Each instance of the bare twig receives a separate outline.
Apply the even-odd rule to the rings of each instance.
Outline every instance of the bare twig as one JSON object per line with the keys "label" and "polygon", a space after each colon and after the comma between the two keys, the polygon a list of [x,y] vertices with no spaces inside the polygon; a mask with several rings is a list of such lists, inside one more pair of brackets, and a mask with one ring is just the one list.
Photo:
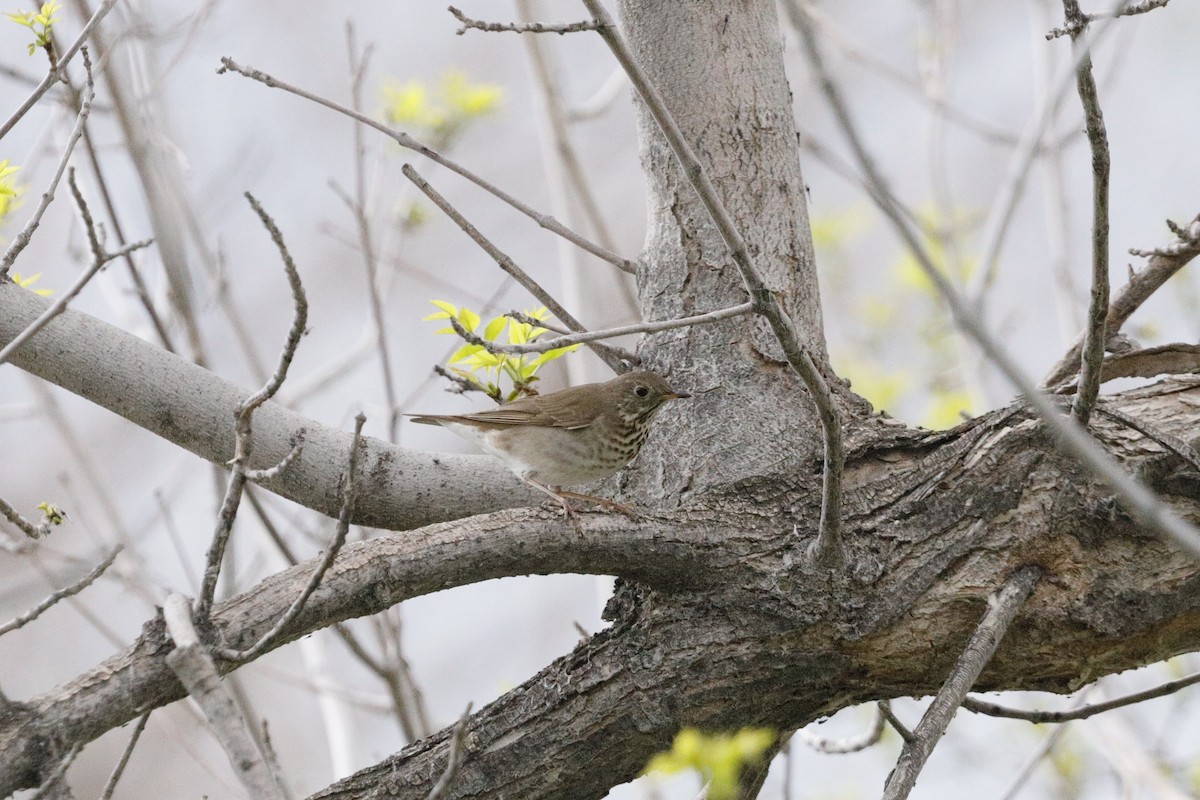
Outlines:
{"label": "bare twig", "polygon": [[76,39],[58,59],[57,65],[48,72],[31,94],[0,128],[0,140],[4,137],[19,120],[31,109],[48,89],[62,78],[69,63],[83,46],[96,26],[110,12],[117,0],[104,0],[91,17]]}
{"label": "bare twig", "polygon": [[896,765],[884,785],[883,800],[902,800],[908,797],[923,766],[972,686],[994,653],[1008,628],[1040,579],[1042,571],[1039,567],[1027,566],[1019,569],[1007,580],[1002,588],[988,599],[988,610],[974,632],[947,679],[913,732],[914,739],[903,746]]}
{"label": "bare twig", "polygon": [[1104,122],[1092,69],[1091,53],[1081,46],[1081,38],[1087,27],[1077,0],[1063,0],[1064,11],[1069,26],[1080,23],[1071,33],[1073,47],[1077,52],[1076,77],[1077,89],[1084,112],[1087,135],[1092,155],[1093,188],[1092,241],[1092,271],[1090,297],[1081,355],[1079,388],[1073,402],[1072,412],[1079,423],[1086,427],[1098,395],[1106,341],[1106,321],[1109,302],[1108,253],[1109,233],[1109,216],[1108,212],[1110,156]]}
{"label": "bare twig", "polygon": [[1044,737],[1037,747],[1026,759],[1003,792],[999,796],[999,800],[1013,800],[1035,772],[1037,767],[1053,750],[1058,744],[1066,733],[1068,729],[1066,725],[1053,728],[1048,735]]}
{"label": "bare twig", "polygon": [[251,797],[264,800],[285,800],[285,792],[270,769],[256,743],[246,719],[240,714],[227,686],[223,684],[212,659],[201,644],[193,624],[190,604],[183,595],[173,594],[164,601],[163,614],[168,632],[177,647],[165,656],[167,663],[195,702],[200,706],[218,741],[227,754],[231,766]]}
{"label": "bare twig", "polygon": [[275,395],[286,378],[289,367],[307,324],[307,301],[298,271],[278,228],[256,199],[248,191],[245,195],[251,206],[269,232],[281,256],[292,294],[294,310],[293,321],[275,371],[261,389],[242,402],[235,411],[235,453],[229,463],[232,467],[214,534],[207,554],[204,577],[196,609],[197,619],[205,622],[210,615],[221,565],[245,484],[248,478],[246,464],[253,447],[251,418],[254,411]]}
{"label": "bare twig", "polygon": [[220,648],[216,651],[222,658],[237,663],[243,663],[255,659],[273,645],[274,641],[301,612],[311,595],[315,591],[343,545],[349,528],[357,491],[356,472],[361,441],[361,432],[367,418],[360,412],[355,419],[355,428],[343,483],[342,505],[332,540],[299,595],[269,630],[253,645],[242,650]]}
{"label": "bare twig", "polygon": [[534,221],[540,226],[570,241],[582,249],[627,272],[633,273],[637,269],[632,262],[584,238],[568,229],[552,217],[541,214],[507,193],[403,132],[394,130],[379,122],[334,102],[278,80],[258,70],[240,65],[229,58],[222,58],[218,74],[231,71],[257,81],[271,88],[278,88],[317,103],[349,117],[388,136],[401,146],[415,151],[465,178],[509,205]]}
{"label": "bare twig", "polygon": [[475,29],[487,32],[552,33],[562,34],[597,30],[599,23],[594,20],[587,20],[574,23],[551,24],[536,22],[523,24],[511,23],[492,23],[475,20],[468,17],[460,10],[451,5],[447,10],[464,25],[457,30],[457,35],[464,35],[468,29]]}
{"label": "bare twig", "polygon": [[[452,317],[449,321],[458,335],[470,343],[482,346],[489,352],[514,354],[533,353],[543,353],[560,348],[638,333],[656,332],[713,323],[755,312],[754,303],[747,302],[736,306],[702,314],[665,321],[641,323],[602,330],[569,334],[547,339],[542,338],[528,344],[504,345],[489,341],[468,331]],[[534,319],[534,324],[545,327],[543,322]]]}
{"label": "bare twig", "polygon": [[54,197],[56,189],[64,173],[75,146],[82,135],[95,95],[90,59],[86,46],[83,50],[83,61],[86,72],[86,88],[73,129],[69,135],[62,155],[49,185],[42,195],[41,200],[23,229],[16,235],[0,260],[0,276],[6,275],[17,258],[29,243],[40,224],[41,219]]}
{"label": "bare twig", "polygon": [[149,720],[151,712],[147,712],[139,718],[132,732],[129,740],[110,776],[99,800],[110,800],[120,779]]}
{"label": "bare twig", "polygon": [[1089,55],[1114,28],[1111,20],[1101,22],[1092,28],[1089,37],[1075,48],[1069,64],[1064,65],[1050,78],[1036,110],[1022,134],[1015,151],[1010,157],[1004,180],[991,205],[981,236],[979,264],[980,268],[966,295],[973,305],[981,307],[998,272],[1000,257],[1007,235],[1034,164],[1035,159],[1045,148],[1044,140],[1063,103],[1081,60]]}
{"label": "bare twig", "polygon": [[839,566],[844,558],[841,536],[841,484],[845,457],[842,439],[842,420],[829,385],[811,354],[811,344],[805,341],[753,264],[743,237],[695,153],[670,114],[662,97],[635,60],[612,18],[598,0],[582,0],[585,6],[600,24],[598,32],[628,75],[679,162],[683,172],[711,217],[743,279],[755,311],[768,322],[787,359],[808,389],[822,426],[824,453],[822,508],[819,532],[809,552],[817,564],[829,567]]}
{"label": "bare twig", "polygon": [[1046,39],[1050,40],[1063,36],[1070,36],[1074,38],[1092,22],[1100,19],[1139,15],[1167,5],[1171,0],[1142,0],[1138,2],[1130,2],[1112,10],[1089,14],[1069,15],[1064,26],[1053,29],[1046,34]]}
{"label": "bare twig", "polygon": [[913,733],[903,723],[894,712],[889,701],[883,700],[877,704],[881,714],[889,724],[906,743],[910,743],[914,741]]}
{"label": "bare twig", "polygon": [[25,534],[30,539],[38,539],[47,534],[50,529],[49,522],[44,522],[36,524],[31,522],[22,516],[15,508],[2,498],[0,498],[0,515],[2,515]]}
{"label": "bare twig", "polygon": [[124,547],[118,545],[91,571],[78,581],[54,592],[23,614],[5,623],[0,624],[0,635],[16,630],[31,622],[59,602],[80,592],[100,577],[112,564]]}
{"label": "bare twig", "polygon": [[245,470],[247,480],[258,482],[272,480],[295,461],[303,450],[305,434],[305,429],[301,428],[295,436],[292,449],[280,462],[271,467],[265,469]]}
{"label": "bare twig", "polygon": [[1074,720],[1085,719],[1104,712],[1172,694],[1200,682],[1200,671],[1179,679],[1167,682],[1155,687],[1110,700],[1064,711],[1046,711],[1015,709],[969,697],[963,701],[962,707],[972,712],[992,716],[1024,720],[1035,724],[1062,723]]}
{"label": "bare twig", "polygon": [[[508,256],[498,249],[441,195],[426,182],[408,163],[402,167],[403,174],[452,220],[495,261],[500,268],[514,278],[571,330],[578,332],[584,331],[583,325]],[[628,368],[623,357],[610,348],[593,342],[588,345],[614,372],[621,373]]]}
{"label": "bare twig", "polygon": [[[375,333],[375,344],[379,359],[387,413],[385,425],[389,441],[396,442],[399,417],[399,404],[396,391],[396,384],[388,340],[383,303],[377,279],[379,268],[373,232],[367,206],[366,149],[362,126],[356,124],[353,128],[354,143],[355,193],[353,198],[342,196],[355,219],[366,276],[366,285]],[[352,76],[351,93],[354,112],[362,113],[362,89],[372,49],[368,44],[359,57],[351,22],[347,22],[347,42]]]}
{"label": "bare twig", "polygon": [[819,752],[829,754],[847,754],[861,751],[876,744],[882,736],[886,720],[881,705],[877,704],[873,710],[873,718],[871,726],[864,732],[854,736],[838,739],[829,739],[810,732],[804,729],[797,730],[795,735],[808,746]]}
{"label": "bare twig", "polygon": [[[581,218],[602,246],[616,252],[617,247],[591,182],[595,175],[584,166],[570,130],[561,82],[563,67],[554,62],[549,43],[543,37],[529,36],[522,39],[523,48],[528,59],[535,85],[539,123],[540,154],[547,176],[551,210],[573,228]],[[581,253],[560,238],[558,249],[565,298],[570,305],[582,308],[590,294],[586,286],[591,275],[580,261]],[[618,277],[612,281],[633,318],[639,318],[641,307],[631,282]],[[535,0],[516,0],[516,9],[520,23],[536,22]],[[571,361],[566,365],[573,379],[588,373],[587,366],[578,361]]]}
{"label": "bare twig", "polygon": [[62,782],[67,770],[83,748],[82,744],[77,743],[67,752],[43,782],[37,792],[30,796],[27,800],[58,800],[71,797],[70,793],[65,790],[65,786]]}
{"label": "bare twig", "polygon": [[449,751],[447,765],[441,776],[437,782],[426,796],[426,800],[440,800],[445,794],[457,774],[462,762],[462,752],[472,704],[469,703],[450,734],[449,741]]}
{"label": "bare twig", "polygon": [[35,320],[0,350],[0,364],[6,362],[12,354],[47,325],[52,320],[64,312],[69,304],[82,290],[91,279],[105,266],[108,261],[122,256],[135,250],[147,247],[151,244],[152,240],[144,240],[125,246],[115,253],[107,254],[106,260],[93,262],[85,272],[80,275],[68,290],[61,295]]}
{"label": "bare twig", "polygon": [[[1128,282],[1111,302],[1107,313],[1106,330],[1110,336],[1115,335],[1134,312],[1171,277],[1200,254],[1200,214],[1185,227],[1167,220],[1168,226],[1177,237],[1163,247],[1153,250],[1130,249],[1132,255],[1148,257],[1148,262],[1144,268],[1131,275]],[[1042,388],[1056,387],[1071,378],[1079,367],[1082,350],[1082,335],[1042,381]]]}
{"label": "bare twig", "polygon": [[[1033,383],[1017,366],[1015,361],[985,329],[975,309],[970,308],[934,263],[903,210],[871,158],[836,86],[830,80],[825,87],[836,118],[866,179],[868,189],[879,208],[912,253],[917,264],[946,304],[957,326],[972,339],[991,362],[1028,401],[1048,427],[1056,434],[1059,447],[1076,458],[1093,473],[1105,480],[1124,503],[1139,514],[1144,524],[1158,531],[1200,558],[1200,530],[1176,514],[1122,468],[1118,462],[1070,418],[1064,418],[1053,401],[1035,387]],[[810,60],[821,74],[827,74],[811,29],[800,25]]]}

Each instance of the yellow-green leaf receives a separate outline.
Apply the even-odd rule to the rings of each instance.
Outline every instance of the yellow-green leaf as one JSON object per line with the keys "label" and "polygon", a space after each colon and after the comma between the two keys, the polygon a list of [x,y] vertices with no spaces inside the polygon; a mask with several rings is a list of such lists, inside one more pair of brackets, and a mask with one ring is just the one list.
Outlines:
{"label": "yellow-green leaf", "polygon": [[483,334],[483,338],[490,341],[495,341],[497,337],[501,332],[509,321],[507,317],[500,316],[490,321],[486,327]]}

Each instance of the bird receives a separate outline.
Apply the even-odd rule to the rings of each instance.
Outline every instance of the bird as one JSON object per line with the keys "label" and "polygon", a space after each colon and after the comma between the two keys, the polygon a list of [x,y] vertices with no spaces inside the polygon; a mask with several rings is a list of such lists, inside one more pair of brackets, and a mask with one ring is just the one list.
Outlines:
{"label": "bird", "polygon": [[647,371],[631,371],[604,383],[587,384],[552,393],[521,398],[494,409],[461,415],[409,414],[413,422],[441,426],[480,447],[484,451],[500,459],[521,481],[559,501],[567,518],[574,517],[571,499],[589,502],[633,516],[637,513],[627,506],[607,499],[566,491],[561,487],[592,483],[616,473],[635,458],[647,437],[652,419],[665,403],[692,395],[672,388],[663,376]]}

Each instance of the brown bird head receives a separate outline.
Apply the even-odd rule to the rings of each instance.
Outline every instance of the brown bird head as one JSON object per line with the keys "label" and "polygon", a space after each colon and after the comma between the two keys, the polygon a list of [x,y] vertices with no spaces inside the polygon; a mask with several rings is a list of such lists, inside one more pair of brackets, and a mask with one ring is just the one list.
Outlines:
{"label": "brown bird head", "polygon": [[636,371],[624,374],[609,382],[605,387],[610,393],[610,401],[614,404],[619,415],[627,420],[648,419],[665,403],[674,399],[689,398],[689,394],[674,390],[663,377],[655,373],[643,371]]}

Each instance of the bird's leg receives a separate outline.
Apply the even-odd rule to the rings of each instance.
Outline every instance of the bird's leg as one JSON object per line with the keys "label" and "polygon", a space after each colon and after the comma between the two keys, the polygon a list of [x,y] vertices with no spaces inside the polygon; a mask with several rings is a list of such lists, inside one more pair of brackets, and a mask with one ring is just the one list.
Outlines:
{"label": "bird's leg", "polygon": [[556,490],[529,477],[521,477],[520,479],[525,483],[554,498],[562,507],[567,518],[572,519],[575,515],[575,510],[571,505],[565,493]]}
{"label": "bird's leg", "polygon": [[630,518],[635,520],[640,518],[640,514],[632,507],[612,500],[582,493],[578,493],[559,489],[559,495],[564,498],[569,498],[591,503],[607,509],[619,512]]}

